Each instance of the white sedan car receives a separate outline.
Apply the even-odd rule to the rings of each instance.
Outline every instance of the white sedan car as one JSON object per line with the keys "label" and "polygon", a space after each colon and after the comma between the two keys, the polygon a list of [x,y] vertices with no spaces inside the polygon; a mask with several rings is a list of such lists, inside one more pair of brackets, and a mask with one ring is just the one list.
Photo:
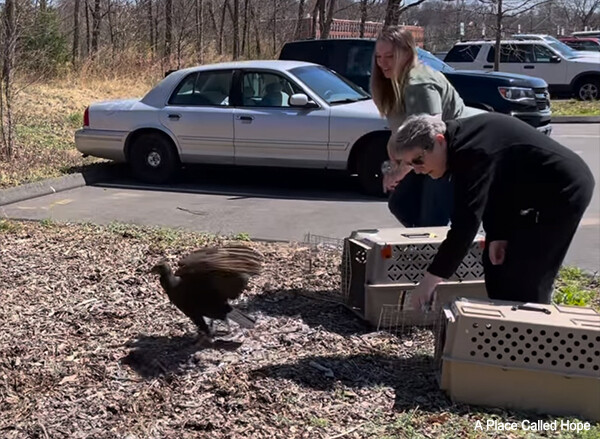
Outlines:
{"label": "white sedan car", "polygon": [[381,163],[387,158],[386,145],[390,132],[385,119],[381,117],[369,95],[357,86],[345,80],[327,68],[311,63],[291,61],[247,61],[200,66],[172,72],[141,99],[100,102],[91,104],[84,113],[84,127],[75,133],[76,148],[84,154],[129,163],[136,177],[146,182],[161,183],[170,180],[181,164],[202,163],[332,169],[346,170],[358,175],[365,191],[374,194],[381,193]]}

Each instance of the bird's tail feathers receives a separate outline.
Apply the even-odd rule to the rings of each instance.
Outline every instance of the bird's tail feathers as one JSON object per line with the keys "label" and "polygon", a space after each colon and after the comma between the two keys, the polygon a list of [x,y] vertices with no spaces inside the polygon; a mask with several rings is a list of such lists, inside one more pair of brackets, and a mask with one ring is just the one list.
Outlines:
{"label": "bird's tail feathers", "polygon": [[240,325],[241,327],[249,329],[254,327],[255,319],[254,319],[246,314],[235,308],[228,313],[226,317]]}

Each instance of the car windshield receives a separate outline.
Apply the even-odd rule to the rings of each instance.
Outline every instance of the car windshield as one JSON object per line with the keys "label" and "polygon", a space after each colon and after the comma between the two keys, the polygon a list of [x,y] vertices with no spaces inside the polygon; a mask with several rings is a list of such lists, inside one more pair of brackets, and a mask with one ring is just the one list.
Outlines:
{"label": "car windshield", "polygon": [[550,36],[543,37],[547,43],[553,48],[557,51],[564,56],[568,58],[573,58],[577,56],[577,52],[570,47],[564,43]]}
{"label": "car windshield", "polygon": [[320,66],[307,66],[303,67],[297,67],[289,71],[299,79],[322,99],[329,104],[337,104],[355,102],[361,100],[371,99],[370,97],[364,90],[343,78],[327,68]]}
{"label": "car windshield", "polygon": [[455,69],[433,55],[431,53],[417,47],[417,52],[419,60],[424,64],[428,66],[434,70],[444,72],[451,72],[455,70]]}

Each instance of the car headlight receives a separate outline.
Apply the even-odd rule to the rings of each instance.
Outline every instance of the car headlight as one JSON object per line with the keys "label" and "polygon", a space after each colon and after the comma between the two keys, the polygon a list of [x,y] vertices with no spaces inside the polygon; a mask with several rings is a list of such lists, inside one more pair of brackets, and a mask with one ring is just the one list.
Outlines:
{"label": "car headlight", "polygon": [[535,93],[532,88],[512,87],[498,87],[499,92],[502,96],[504,98],[510,101],[524,103],[535,104]]}

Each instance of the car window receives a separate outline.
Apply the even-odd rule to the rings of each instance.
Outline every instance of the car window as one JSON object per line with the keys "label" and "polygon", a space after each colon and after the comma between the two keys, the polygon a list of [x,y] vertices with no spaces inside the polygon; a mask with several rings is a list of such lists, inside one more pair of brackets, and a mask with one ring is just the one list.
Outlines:
{"label": "car window", "polygon": [[232,71],[226,70],[224,71],[196,72],[185,77],[180,83],[173,93],[169,100],[169,105],[215,106],[228,106],[232,77]]}
{"label": "car window", "polygon": [[445,57],[444,60],[446,63],[451,62],[473,62],[476,58],[481,48],[481,45],[457,45],[452,48]]}
{"label": "car window", "polygon": [[359,46],[351,46],[349,50],[348,49],[347,64],[345,69],[346,75],[357,76],[370,76],[372,69],[373,46],[368,46],[363,45]]}
{"label": "car window", "polygon": [[456,70],[432,54],[424,50],[417,48],[418,59],[424,64],[428,66],[434,70],[444,72],[451,72]]}
{"label": "car window", "polygon": [[257,72],[245,71],[243,79],[243,102],[243,106],[278,107],[289,107],[289,97],[294,94],[303,91],[298,86],[282,76],[274,73],[266,72]]}
{"label": "car window", "polygon": [[[533,45],[529,44],[501,44],[500,63],[533,63],[535,59],[533,52]],[[489,60],[492,50],[488,55],[488,61],[493,62],[493,58]]]}
{"label": "car window", "polygon": [[330,70],[324,67],[316,66],[306,66],[293,69],[289,71],[298,78],[309,88],[321,98],[331,104],[344,103],[361,100],[369,99],[370,97],[364,90]]}
{"label": "car window", "polygon": [[535,45],[534,48],[535,62],[540,63],[550,63],[553,56],[557,56],[552,51],[545,47],[540,45]]}

